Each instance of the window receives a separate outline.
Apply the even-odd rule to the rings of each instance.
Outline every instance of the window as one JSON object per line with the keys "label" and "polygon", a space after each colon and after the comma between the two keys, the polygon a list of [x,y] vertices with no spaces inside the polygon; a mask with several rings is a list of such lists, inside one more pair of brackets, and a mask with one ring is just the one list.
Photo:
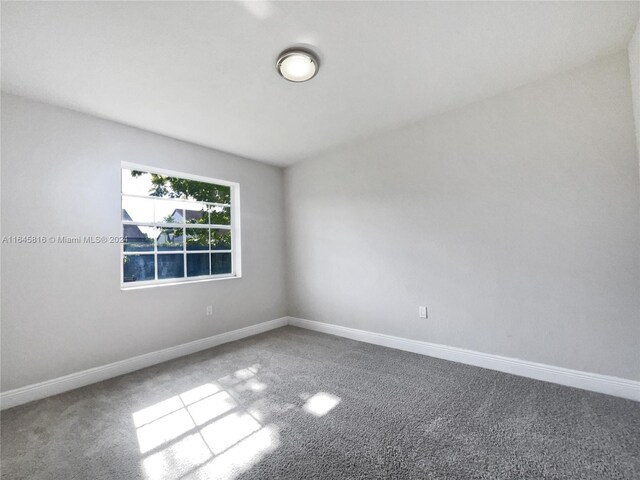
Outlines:
{"label": "window", "polygon": [[235,183],[128,164],[122,164],[121,207],[123,239],[121,257],[121,286],[125,288],[235,277],[240,277],[239,185]]}

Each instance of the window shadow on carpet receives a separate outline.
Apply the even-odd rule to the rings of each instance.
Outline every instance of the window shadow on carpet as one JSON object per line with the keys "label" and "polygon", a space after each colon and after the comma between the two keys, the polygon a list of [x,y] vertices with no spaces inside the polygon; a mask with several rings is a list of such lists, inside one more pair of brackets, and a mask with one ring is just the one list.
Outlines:
{"label": "window shadow on carpet", "polygon": [[[141,457],[141,468],[147,480],[180,480],[186,478],[200,478],[233,479],[249,469],[267,455],[276,451],[280,445],[280,427],[273,423],[264,423],[264,415],[254,406],[244,406],[238,393],[249,391],[259,395],[269,387],[258,378],[261,365],[255,364],[212,382],[206,383],[135,412],[132,416]],[[340,403],[341,398],[326,392],[317,392],[316,394],[302,393],[300,397],[304,403],[300,409],[314,417],[324,417]]]}

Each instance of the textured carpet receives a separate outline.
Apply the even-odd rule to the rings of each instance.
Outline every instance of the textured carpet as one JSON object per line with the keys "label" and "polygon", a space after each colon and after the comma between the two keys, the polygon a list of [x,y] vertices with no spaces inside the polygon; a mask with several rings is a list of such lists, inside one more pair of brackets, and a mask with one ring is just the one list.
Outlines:
{"label": "textured carpet", "polygon": [[2,479],[215,479],[222,478],[245,479],[517,479],[636,479],[640,478],[640,403],[504,374],[290,327],[286,327],[3,412],[1,461]]}

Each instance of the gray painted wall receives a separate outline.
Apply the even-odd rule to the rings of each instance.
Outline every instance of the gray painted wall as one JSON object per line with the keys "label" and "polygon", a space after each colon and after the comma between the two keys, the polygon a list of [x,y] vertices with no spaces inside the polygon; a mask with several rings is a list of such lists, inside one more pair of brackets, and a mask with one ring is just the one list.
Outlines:
{"label": "gray painted wall", "polygon": [[[241,183],[243,278],[129,291],[120,291],[119,245],[2,245],[2,336],[1,340],[2,392],[11,389],[284,316],[286,312],[284,288],[284,239],[283,170],[93,117],[3,94],[2,99],[2,235],[120,235],[120,161],[128,161]],[[214,304],[214,317],[204,316],[207,304]]]}
{"label": "gray painted wall", "polygon": [[630,70],[630,76],[632,92],[636,134],[637,149],[639,153],[639,161],[640,159],[640,20],[639,20],[632,38],[628,46],[628,50]]}
{"label": "gray painted wall", "polygon": [[[636,380],[640,379],[640,220],[638,214],[640,194],[628,61],[625,51],[569,73],[516,90],[406,128],[356,143],[285,170],[289,267],[290,315],[324,322]],[[430,319],[417,319],[417,306],[428,305]]]}
{"label": "gray painted wall", "polygon": [[[574,71],[342,149],[287,169],[285,183],[280,169],[11,95],[2,94],[2,235],[117,235],[119,231],[119,164],[128,161],[240,182],[242,195],[243,278],[122,292],[119,287],[119,247],[115,245],[2,245],[2,392],[19,387],[290,314],[299,317],[632,379],[640,379],[640,220],[636,212],[640,201],[628,63],[624,52]],[[428,304],[430,320],[417,319],[417,305]],[[284,287],[286,247],[289,309]],[[214,318],[204,316],[206,305],[214,303]]]}

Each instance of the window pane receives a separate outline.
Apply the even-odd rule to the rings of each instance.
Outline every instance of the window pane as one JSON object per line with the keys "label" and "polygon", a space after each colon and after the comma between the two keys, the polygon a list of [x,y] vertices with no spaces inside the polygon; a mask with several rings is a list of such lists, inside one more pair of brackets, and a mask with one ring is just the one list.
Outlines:
{"label": "window pane", "polygon": [[184,230],[181,228],[159,228],[160,233],[158,237],[158,251],[182,251],[183,249]]}
{"label": "window pane", "polygon": [[124,282],[132,282],[150,280],[154,280],[155,276],[154,271],[154,255],[150,254],[145,255],[125,255],[123,259],[123,278]]}
{"label": "window pane", "polygon": [[209,224],[209,219],[208,210],[206,205],[192,204],[186,204],[185,207],[185,217],[186,223],[195,224]]}
{"label": "window pane", "polygon": [[163,254],[158,256],[158,279],[176,278],[180,278],[184,277],[184,254]]}
{"label": "window pane", "polygon": [[154,204],[153,200],[141,198],[122,196],[122,220],[144,223],[152,223],[154,220]]}
{"label": "window pane", "polygon": [[122,168],[122,192],[128,194],[181,199],[204,202],[231,204],[231,187],[193,180]]}
{"label": "window pane", "polygon": [[122,168],[122,193],[167,198],[187,198],[187,192],[183,192],[184,188],[180,188],[174,189],[172,185],[172,177],[142,171]]}
{"label": "window pane", "polygon": [[219,225],[231,225],[231,207],[214,206],[210,206],[210,224]]}
{"label": "window pane", "polygon": [[206,228],[186,228],[187,236],[187,251],[204,250],[209,250],[209,230]]}
{"label": "window pane", "polygon": [[231,231],[226,229],[211,229],[211,250],[231,250]]}
{"label": "window pane", "polygon": [[209,254],[205,253],[193,253],[191,254],[187,254],[187,276],[194,276],[209,275]]}
{"label": "window pane", "polygon": [[185,206],[184,202],[176,201],[161,201],[157,200],[155,203],[155,223],[185,223],[184,218],[184,210]]}
{"label": "window pane", "polygon": [[202,200],[215,203],[231,204],[231,187],[227,186],[208,184],[204,184],[212,188],[210,188],[206,199],[202,199]]}
{"label": "window pane", "polygon": [[122,193],[128,194],[148,196],[153,188],[152,179],[151,175],[146,172],[139,171],[123,168],[122,171]]}
{"label": "window pane", "polygon": [[212,275],[221,274],[227,274],[232,272],[232,268],[231,253],[211,253],[211,259]]}
{"label": "window pane", "polygon": [[125,237],[125,241],[123,245],[125,252],[132,251],[154,251],[154,239],[157,234],[155,228],[135,225],[127,225],[129,224],[123,226],[123,236]]}

